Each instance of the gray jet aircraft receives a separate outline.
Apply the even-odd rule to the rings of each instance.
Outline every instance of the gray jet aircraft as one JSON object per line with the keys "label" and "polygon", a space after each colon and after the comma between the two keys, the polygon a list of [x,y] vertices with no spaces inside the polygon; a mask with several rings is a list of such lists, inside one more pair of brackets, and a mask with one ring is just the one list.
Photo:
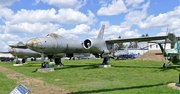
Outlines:
{"label": "gray jet aircraft", "polygon": [[30,39],[27,41],[25,46],[22,45],[22,47],[27,47],[32,50],[40,53],[45,54],[50,58],[54,57],[55,58],[55,62],[58,66],[61,62],[60,58],[65,55],[68,56],[73,56],[74,53],[91,53],[95,55],[96,57],[100,57],[104,58],[102,65],[109,65],[110,63],[110,55],[114,50],[115,48],[113,47],[114,43],[135,42],[133,41],[139,42],[155,40],[161,40],[174,36],[174,34],[172,33],[170,33],[166,36],[145,37],[135,38],[119,39],[107,40],[103,40],[103,37],[105,25],[102,25],[102,26],[98,35],[97,38],[90,38],[86,39],[82,42],[77,40],[67,39],[57,35],[53,33],[49,34],[45,37],[34,38]]}
{"label": "gray jet aircraft", "polygon": [[[21,47],[21,46],[25,46],[25,44],[21,42],[20,42],[16,44],[11,45],[13,44],[8,45],[10,46],[10,47],[7,52],[0,52],[1,53],[9,53],[16,57],[16,63],[20,62],[18,60],[18,58],[22,58],[22,62],[25,63],[27,58],[29,58],[33,57],[35,61],[37,59],[35,58],[41,57],[41,54],[37,52],[31,50],[27,48],[26,49],[22,48]],[[20,48],[14,48],[17,47],[18,44]]]}

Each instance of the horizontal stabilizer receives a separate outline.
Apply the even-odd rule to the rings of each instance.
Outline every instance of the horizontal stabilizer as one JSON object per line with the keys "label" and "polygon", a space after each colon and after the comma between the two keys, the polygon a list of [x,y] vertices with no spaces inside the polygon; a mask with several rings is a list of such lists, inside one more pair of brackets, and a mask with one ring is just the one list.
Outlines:
{"label": "horizontal stabilizer", "polygon": [[7,54],[11,52],[4,52],[0,51],[1,54]]}

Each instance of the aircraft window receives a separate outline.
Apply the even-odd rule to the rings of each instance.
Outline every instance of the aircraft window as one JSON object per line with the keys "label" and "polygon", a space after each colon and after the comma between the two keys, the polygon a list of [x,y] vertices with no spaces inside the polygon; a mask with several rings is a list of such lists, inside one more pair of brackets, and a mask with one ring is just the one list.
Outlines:
{"label": "aircraft window", "polygon": [[150,48],[152,48],[152,45],[150,45]]}
{"label": "aircraft window", "polygon": [[156,45],[156,48],[158,48],[158,45]]}

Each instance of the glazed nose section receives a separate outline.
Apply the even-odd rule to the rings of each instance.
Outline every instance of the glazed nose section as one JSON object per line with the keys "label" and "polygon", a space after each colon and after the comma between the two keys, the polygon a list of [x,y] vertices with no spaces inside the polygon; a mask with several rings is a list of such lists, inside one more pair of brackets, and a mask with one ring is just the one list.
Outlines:
{"label": "glazed nose section", "polygon": [[34,49],[34,50],[39,48],[41,44],[40,39],[38,38],[31,38],[33,39],[29,39],[26,44],[29,49]]}
{"label": "glazed nose section", "polygon": [[14,53],[15,51],[15,49],[14,48],[10,48],[7,50],[11,53]]}

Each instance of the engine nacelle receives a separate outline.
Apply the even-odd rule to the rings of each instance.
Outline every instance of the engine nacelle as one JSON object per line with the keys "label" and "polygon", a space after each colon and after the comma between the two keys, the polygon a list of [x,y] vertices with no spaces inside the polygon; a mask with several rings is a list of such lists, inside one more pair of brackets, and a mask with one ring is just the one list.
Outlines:
{"label": "engine nacelle", "polygon": [[168,32],[168,36],[169,40],[173,42],[176,41],[176,37],[174,33],[170,32],[169,34]]}
{"label": "engine nacelle", "polygon": [[104,40],[91,38],[92,39],[87,39],[83,42],[83,46],[85,50],[86,49],[91,53],[96,54],[109,53],[109,49],[108,51],[107,46]]}

